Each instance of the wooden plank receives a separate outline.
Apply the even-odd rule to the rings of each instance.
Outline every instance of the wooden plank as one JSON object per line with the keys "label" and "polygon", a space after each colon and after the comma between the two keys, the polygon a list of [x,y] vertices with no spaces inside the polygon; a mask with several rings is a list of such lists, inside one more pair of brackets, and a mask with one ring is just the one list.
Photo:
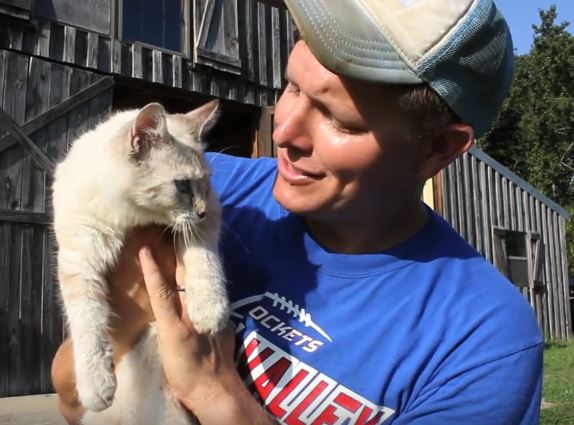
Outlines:
{"label": "wooden plank", "polygon": [[104,73],[111,73],[111,41],[108,37],[100,36],[98,37],[97,46],[98,52],[96,61],[98,70]]}
{"label": "wooden plank", "polygon": [[114,74],[121,74],[122,72],[121,66],[122,62],[122,46],[119,40],[115,39],[111,39],[111,57],[110,72]]}
{"label": "wooden plank", "polygon": [[143,63],[142,50],[142,46],[138,44],[132,44],[132,76],[139,79],[143,78]]}
{"label": "wooden plank", "polygon": [[20,203],[21,195],[22,163],[25,154],[23,148],[19,145],[16,146],[0,155],[0,210],[18,210],[22,208]]}
{"label": "wooden plank", "polygon": [[[7,58],[6,58],[9,53],[3,50],[0,50],[0,105],[4,104],[3,103],[4,93],[4,88],[6,80],[6,76],[7,68],[6,66]],[[0,138],[6,133],[4,129],[0,128]]]}
{"label": "wooden plank", "polygon": [[251,82],[255,82],[255,68],[258,58],[255,54],[254,45],[253,17],[256,9],[255,4],[255,0],[246,0],[242,3],[240,2],[243,6],[242,10],[238,10],[238,17],[240,49],[240,56],[245,59],[242,62],[242,77]]}
{"label": "wooden plank", "polygon": [[257,36],[257,56],[259,57],[258,66],[259,64],[257,76],[259,85],[268,86],[268,67],[269,58],[268,54],[267,37],[269,33],[267,25],[268,7],[260,3],[257,3],[257,17],[256,26],[258,35]]}
{"label": "wooden plank", "polygon": [[68,119],[67,130],[67,135],[66,148],[69,152],[69,150],[75,140],[76,140],[88,130],[88,126],[89,110],[90,107],[89,102],[84,102],[78,106],[67,115]]}
{"label": "wooden plank", "polygon": [[551,339],[551,332],[548,296],[548,285],[549,279],[546,258],[548,256],[546,252],[547,248],[546,239],[545,241],[546,236],[544,232],[544,226],[542,222],[542,203],[535,198],[534,204],[536,217],[536,229],[540,235],[542,245],[544,249],[542,252],[544,256],[542,263],[542,279],[544,287],[541,295],[542,301],[542,320],[544,323],[544,335],[545,339]]}
{"label": "wooden plank", "polygon": [[0,255],[0,323],[3,323],[0,327],[0,365],[4,365],[0,369],[0,397],[8,395],[8,371],[10,334],[10,330],[7,324],[9,319],[8,314],[10,307],[9,301],[10,279],[10,264],[12,246],[11,243],[11,223],[0,222],[0,252],[5,253],[9,253],[10,255]]}
{"label": "wooden plank", "polygon": [[64,157],[67,150],[67,123],[68,121],[66,116],[62,116],[53,121],[40,131],[46,131],[47,135],[44,149],[50,158],[57,162],[61,161]]}
{"label": "wooden plank", "polygon": [[63,59],[64,62],[75,63],[75,59],[76,29],[70,26],[65,26],[64,31]]}
{"label": "wooden plank", "polygon": [[163,59],[162,52],[158,50],[154,49],[152,52],[152,82],[159,83],[164,83],[163,66]]}
{"label": "wooden plank", "polygon": [[87,37],[87,60],[85,65],[86,67],[96,69],[98,64],[98,59],[99,37],[96,33],[88,32]]}
{"label": "wooden plank", "polygon": [[40,316],[41,308],[42,266],[42,250],[43,246],[41,237],[39,241],[37,236],[41,236],[42,230],[30,225],[22,225],[21,235],[22,251],[21,261],[20,296],[20,341],[21,345],[20,356],[21,371],[20,378],[25,384],[25,394],[36,394],[40,392],[40,349],[41,329]]}
{"label": "wooden plank", "polygon": [[491,209],[490,189],[488,185],[488,170],[486,165],[480,160],[478,165],[479,171],[479,183],[482,196],[481,199],[481,211],[483,242],[483,252],[487,260],[491,262],[493,261],[492,257],[491,222]]}
{"label": "wooden plank", "polygon": [[482,210],[482,199],[484,196],[480,186],[480,179],[478,161],[474,156],[469,155],[468,159],[470,162],[470,175],[472,179],[472,213],[469,219],[473,222],[475,246],[479,252],[484,253],[484,232],[482,224],[482,218],[484,214]]}
{"label": "wooden plank", "polygon": [[181,56],[177,55],[172,55],[172,84],[174,87],[181,88],[183,87],[182,80],[182,60]]}
{"label": "wooden plank", "polygon": [[51,57],[50,56],[50,49],[51,27],[51,21],[41,21],[39,25],[39,29],[40,35],[37,42],[36,49],[36,55],[47,58]]}
{"label": "wooden plank", "polygon": [[566,303],[569,302],[567,294],[565,298],[564,286],[568,285],[567,280],[564,282],[562,274],[562,261],[560,244],[557,214],[554,210],[549,216],[549,226],[551,229],[553,268],[555,276],[555,283],[556,295],[558,306],[558,315],[557,319],[558,327],[558,334],[560,339],[566,339],[567,332],[566,329]]}
{"label": "wooden plank", "polygon": [[8,53],[6,66],[7,70],[3,96],[1,107],[6,113],[14,119],[16,123],[20,125],[24,123],[26,110],[26,95],[28,75],[28,57],[13,53]]}
{"label": "wooden plank", "polygon": [[55,165],[53,161],[26,136],[12,118],[1,109],[0,110],[0,124],[4,125],[7,130],[11,133],[33,159],[44,169],[51,172],[53,171]]}
{"label": "wooden plank", "polygon": [[476,240],[476,234],[474,226],[474,216],[477,212],[473,210],[473,202],[475,195],[472,190],[472,176],[470,172],[470,158],[468,154],[464,153],[461,159],[464,187],[463,202],[462,206],[464,211],[466,224],[465,233],[465,239],[476,248],[477,247]]}
{"label": "wooden plank", "polygon": [[25,121],[27,122],[49,109],[51,80],[50,63],[46,61],[33,57],[30,60],[30,64],[26,97],[26,102]]}
{"label": "wooden plank", "polygon": [[45,177],[46,171],[37,165],[30,156],[26,156],[22,162],[22,171],[21,196],[20,201],[22,210],[27,211],[33,211],[39,213],[43,213],[46,200],[46,196]]}
{"label": "wooden plank", "polygon": [[[27,123],[21,129],[27,135],[33,133],[59,117],[69,112],[78,106],[108,89],[114,85],[114,80],[110,77],[104,77],[97,82],[85,88],[63,102]],[[17,143],[13,137],[10,136],[0,139],[0,153]],[[77,80],[74,84],[68,83],[70,88],[76,90],[79,83]],[[70,74],[66,74],[64,78],[65,80],[70,78]],[[87,74],[80,74],[85,76]]]}
{"label": "wooden plank", "polygon": [[559,230],[560,250],[560,255],[562,259],[562,277],[565,305],[565,328],[566,332],[565,337],[567,339],[571,338],[572,334],[572,326],[571,317],[572,319],[571,305],[569,301],[569,287],[568,264],[567,250],[566,227],[566,221],[564,217],[558,216],[557,219],[557,226]]}
{"label": "wooden plank", "polygon": [[8,313],[8,322],[2,326],[7,328],[9,333],[8,354],[8,360],[6,367],[8,370],[8,376],[7,395],[18,395],[25,392],[24,370],[24,366],[21,361],[21,355],[22,345],[21,341],[20,314],[21,268],[22,248],[21,241],[22,225],[18,224],[12,224],[10,244],[9,268]]}
{"label": "wooden plank", "polygon": [[458,230],[459,234],[464,235],[466,234],[467,223],[466,222],[466,217],[464,205],[465,192],[464,181],[464,172],[463,168],[462,159],[458,158],[455,162],[456,178],[457,187],[456,194],[456,204],[459,225]]}
{"label": "wooden plank", "polygon": [[542,204],[541,207],[541,218],[543,229],[543,239],[546,247],[545,264],[545,268],[547,275],[547,282],[546,286],[547,290],[548,314],[550,333],[550,338],[553,339],[558,338],[555,308],[556,310],[555,291],[555,283],[552,270],[551,249],[551,243],[547,215],[549,210],[546,205]]}
{"label": "wooden plank", "polygon": [[43,391],[48,392],[53,392],[50,377],[50,367],[52,359],[58,347],[63,340],[63,322],[59,307],[60,303],[58,286],[56,277],[55,246],[55,241],[49,232],[45,232],[44,237],[43,264],[43,275],[42,323],[42,329],[43,335],[41,347],[42,379]]}
{"label": "wooden plank", "polygon": [[281,17],[279,9],[275,8],[271,8],[271,30],[270,34],[271,38],[271,55],[272,83],[272,87],[276,89],[281,89],[283,77],[281,54]]}
{"label": "wooden plank", "polygon": [[52,224],[52,218],[48,215],[44,213],[33,212],[27,211],[17,211],[2,209],[0,209],[0,223],[23,223],[27,224],[48,225]]}
{"label": "wooden plank", "polygon": [[88,126],[91,129],[96,127],[111,110],[112,104],[112,90],[107,90],[100,94],[99,96],[95,97],[89,101],[90,109],[89,113]]}

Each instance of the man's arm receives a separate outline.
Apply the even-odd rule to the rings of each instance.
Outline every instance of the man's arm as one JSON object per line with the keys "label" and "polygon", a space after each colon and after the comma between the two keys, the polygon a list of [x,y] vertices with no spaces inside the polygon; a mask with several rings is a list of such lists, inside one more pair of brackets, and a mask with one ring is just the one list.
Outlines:
{"label": "man's arm", "polygon": [[396,419],[393,425],[416,425],[437,424],[452,425],[465,423],[475,425],[534,425],[539,423],[542,379],[542,361],[543,343],[536,345],[462,371],[453,371],[452,376],[423,392],[411,406]]}

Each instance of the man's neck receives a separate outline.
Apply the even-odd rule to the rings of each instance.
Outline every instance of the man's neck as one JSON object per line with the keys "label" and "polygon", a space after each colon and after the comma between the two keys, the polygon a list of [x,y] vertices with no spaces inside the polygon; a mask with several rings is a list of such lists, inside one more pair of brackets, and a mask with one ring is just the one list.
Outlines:
{"label": "man's neck", "polygon": [[333,252],[352,254],[373,253],[381,252],[391,248],[411,237],[423,227],[428,219],[428,214],[423,204],[419,202],[397,211],[387,217],[379,216],[368,219],[362,216],[359,220],[353,221],[330,222],[305,219],[308,229],[316,240],[325,248]]}

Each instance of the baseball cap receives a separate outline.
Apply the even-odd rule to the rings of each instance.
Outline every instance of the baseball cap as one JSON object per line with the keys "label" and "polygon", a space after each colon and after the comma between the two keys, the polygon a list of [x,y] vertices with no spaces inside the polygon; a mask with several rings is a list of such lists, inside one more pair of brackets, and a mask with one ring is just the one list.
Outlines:
{"label": "baseball cap", "polygon": [[419,84],[425,82],[448,104],[461,120],[472,126],[477,137],[488,131],[510,87],[513,71],[513,44],[507,24],[492,0],[284,0],[305,41],[319,62],[335,73],[357,79],[392,84]]}

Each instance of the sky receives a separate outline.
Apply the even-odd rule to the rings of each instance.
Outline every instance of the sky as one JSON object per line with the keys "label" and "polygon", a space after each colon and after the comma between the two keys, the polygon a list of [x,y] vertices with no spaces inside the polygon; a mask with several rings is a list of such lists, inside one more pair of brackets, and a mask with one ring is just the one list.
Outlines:
{"label": "sky", "polygon": [[558,17],[556,23],[567,21],[571,22],[570,26],[566,29],[570,32],[574,34],[574,0],[494,0],[508,22],[512,35],[515,48],[518,54],[523,54],[529,52],[532,42],[533,32],[531,25],[540,23],[538,9],[548,9],[550,5],[555,4],[557,8]]}

